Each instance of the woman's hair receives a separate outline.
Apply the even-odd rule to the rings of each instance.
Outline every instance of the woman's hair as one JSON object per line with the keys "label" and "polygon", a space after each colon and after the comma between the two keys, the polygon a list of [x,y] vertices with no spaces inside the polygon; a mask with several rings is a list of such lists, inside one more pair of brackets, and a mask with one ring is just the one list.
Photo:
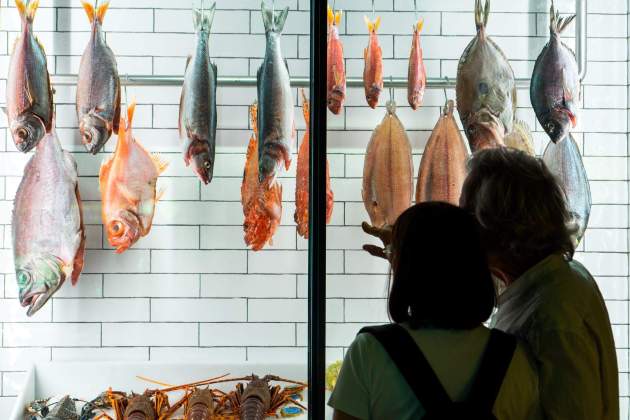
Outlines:
{"label": "woman's hair", "polygon": [[468,163],[469,174],[464,184],[460,202],[461,207],[474,214],[480,225],[483,244],[490,256],[497,259],[502,269],[513,278],[517,278],[544,258],[555,253],[559,253],[570,259],[575,251],[574,243],[571,238],[572,230],[570,215],[563,190],[542,160],[530,156],[522,152],[506,148],[478,151]]}
{"label": "woman's hair", "polygon": [[392,234],[392,282],[389,295],[388,309],[391,319],[398,323],[408,321],[412,329],[424,326],[451,329],[471,329],[477,327],[489,318],[495,305],[496,297],[493,281],[488,267],[486,255],[482,247],[477,223],[472,215],[460,208],[446,203],[430,202],[415,205],[404,212],[395,223]]}

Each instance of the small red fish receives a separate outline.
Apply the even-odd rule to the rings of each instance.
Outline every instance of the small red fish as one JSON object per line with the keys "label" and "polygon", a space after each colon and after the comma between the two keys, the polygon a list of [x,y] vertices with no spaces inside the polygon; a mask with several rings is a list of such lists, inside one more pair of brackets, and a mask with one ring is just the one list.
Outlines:
{"label": "small red fish", "polygon": [[415,110],[422,105],[426,84],[426,69],[423,60],[423,52],[420,41],[420,34],[424,24],[424,20],[420,19],[413,27],[412,47],[409,60],[408,77],[408,100],[411,107]]}
{"label": "small red fish", "polygon": [[[309,233],[309,194],[310,140],[310,132],[309,128],[310,124],[310,107],[305,94],[302,89],[303,107],[303,112],[306,124],[306,131],[299,149],[297,163],[296,186],[296,208],[294,218],[297,225],[298,234],[307,240]],[[330,187],[329,165],[327,161],[326,170],[326,224],[330,223],[334,202],[334,195]]]}
{"label": "small red fish", "polygon": [[327,63],[328,67],[327,74],[327,102],[329,110],[337,116],[341,111],[345,100],[346,84],[345,68],[342,43],[340,39],[338,27],[340,23],[342,15],[342,11],[334,12],[332,8],[328,6],[328,33],[327,56]]}
{"label": "small red fish", "polygon": [[373,23],[366,15],[364,18],[369,31],[369,41],[368,46],[364,51],[364,58],[365,64],[363,77],[366,99],[371,108],[375,108],[378,104],[380,94],[383,89],[383,73],[382,50],[379,44],[378,39],[377,32],[381,22],[381,18],[377,17]]}

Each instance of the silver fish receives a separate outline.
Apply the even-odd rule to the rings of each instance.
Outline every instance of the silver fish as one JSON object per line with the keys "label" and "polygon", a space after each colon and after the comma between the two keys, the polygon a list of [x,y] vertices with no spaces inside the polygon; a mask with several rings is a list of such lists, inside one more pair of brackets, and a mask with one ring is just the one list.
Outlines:
{"label": "silver fish", "polygon": [[591,194],[587,174],[577,145],[570,133],[568,136],[556,143],[550,141],[543,155],[543,160],[550,170],[558,179],[565,192],[572,221],[576,228],[573,237],[576,247],[583,236],[588,224],[591,208]]}
{"label": "silver fish", "polygon": [[25,4],[23,0],[15,0],[21,19],[21,34],[15,43],[10,62],[7,86],[7,112],[10,131],[14,142],[18,150],[22,152],[27,152],[33,149],[37,144],[52,127],[53,111],[53,92],[51,88],[45,52],[42,46],[33,34],[32,26],[40,0],[29,1]]}
{"label": "silver fish", "polygon": [[194,172],[206,185],[212,180],[215,157],[216,131],[217,125],[216,95],[217,79],[217,66],[210,61],[208,41],[215,11],[216,3],[213,3],[209,10],[193,10],[193,17],[196,34],[196,46],[194,55],[188,58],[184,83],[181,96],[179,114],[179,131],[182,142],[185,163],[188,167],[192,161]]}
{"label": "silver fish", "polygon": [[574,53],[561,41],[560,35],[574,19],[575,14],[565,18],[561,18],[555,8],[552,0],[550,12],[550,40],[537,59],[533,72],[530,90],[530,98],[538,120],[545,131],[554,142],[564,139],[571,128],[575,128],[577,124],[577,111],[580,95],[580,83],[578,67]]}
{"label": "silver fish", "polygon": [[259,106],[258,115],[259,143],[259,180],[262,181],[269,177],[275,176],[277,170],[283,166],[288,169],[291,162],[291,155],[295,137],[293,95],[291,91],[289,71],[287,62],[283,59],[281,51],[281,34],[289,11],[288,7],[277,13],[272,9],[268,8],[263,0],[261,8],[266,34],[266,47],[265,58],[257,73],[258,99]]}
{"label": "silver fish", "polygon": [[91,24],[91,36],[82,56],[78,76],[76,104],[76,108],[82,140],[88,152],[96,154],[100,151],[113,133],[118,133],[120,119],[121,105],[120,81],[117,69],[116,59],[112,51],[106,43],[102,27],[105,15],[109,6],[109,1],[102,3],[96,7],[83,0],[81,1]]}
{"label": "silver fish", "polygon": [[70,396],[66,396],[58,402],[44,420],[79,420],[79,417],[76,412],[76,406],[74,401]]}
{"label": "silver fish", "polygon": [[15,197],[12,224],[14,259],[20,304],[28,307],[27,315],[31,316],[37,312],[61,286],[67,277],[71,277],[73,286],[78,281],[83,265],[85,239],[76,165],[71,155],[62,149],[53,127],[51,131],[39,143],[35,154],[25,167],[24,174]]}
{"label": "silver fish", "polygon": [[461,120],[472,151],[504,145],[503,138],[512,131],[516,105],[516,98],[517,94],[513,71],[504,53],[492,39],[486,34],[486,28],[490,11],[490,0],[486,0],[485,7],[481,6],[481,0],[475,0],[475,20],[477,28],[477,34],[466,48],[460,60],[458,68],[456,92],[457,96],[457,105]]}

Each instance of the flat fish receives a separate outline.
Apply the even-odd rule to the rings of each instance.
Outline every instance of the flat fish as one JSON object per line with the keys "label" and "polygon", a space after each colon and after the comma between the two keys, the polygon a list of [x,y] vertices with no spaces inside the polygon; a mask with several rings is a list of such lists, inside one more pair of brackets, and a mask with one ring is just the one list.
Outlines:
{"label": "flat fish", "polygon": [[257,119],[258,105],[256,103],[250,107],[250,115],[253,132],[248,146],[241,190],[241,200],[244,216],[244,238],[246,245],[251,247],[254,251],[258,251],[271,242],[274,235],[281,221],[282,213],[282,186],[275,177],[269,177],[260,182],[259,176],[258,153],[258,134]]}
{"label": "flat fish", "polygon": [[63,284],[68,277],[74,286],[77,282],[83,267],[85,237],[76,163],[70,154],[62,149],[54,128],[39,142],[36,152],[27,164],[15,198],[12,219],[13,246],[16,276],[21,306],[28,307],[27,315],[31,316],[37,312]]}
{"label": "flat fish", "polygon": [[378,104],[380,95],[384,87],[383,80],[383,71],[382,50],[379,44],[377,32],[380,26],[381,18],[377,17],[373,23],[366,15],[364,19],[369,31],[369,39],[367,48],[364,49],[364,68],[363,79],[366,99],[369,106],[374,109]]}
{"label": "flat fish", "polygon": [[453,115],[454,107],[454,102],[449,99],[426,145],[420,165],[416,190],[416,202],[439,201],[458,205],[464,181],[467,175],[466,166],[469,155],[468,150]]}
{"label": "flat fish", "polygon": [[21,33],[15,42],[10,60],[6,94],[7,112],[9,127],[13,140],[18,150],[25,153],[33,149],[46,133],[52,129],[53,121],[53,92],[50,82],[45,51],[38,39],[33,34],[33,23],[37,9],[39,5],[39,0],[33,0],[25,4],[23,0],[15,0],[21,19]]}
{"label": "flat fish", "polygon": [[89,153],[96,154],[102,149],[113,133],[118,133],[120,118],[121,91],[116,59],[112,51],[106,42],[102,27],[109,5],[109,1],[96,6],[82,0],[82,4],[91,23],[91,36],[82,56],[78,76],[76,103],[77,116],[83,144]]}
{"label": "flat fish", "polygon": [[553,174],[557,177],[565,192],[572,221],[576,228],[573,235],[574,243],[577,246],[582,238],[588,225],[592,203],[590,189],[587,175],[578,146],[572,136],[569,134],[564,139],[556,143],[552,141],[548,144],[543,156],[543,160]]}
{"label": "flat fish", "polygon": [[[309,103],[303,90],[302,89],[303,107],[303,112],[306,124],[306,129],[299,150],[297,161],[296,188],[296,193],[295,197],[296,203],[296,209],[294,215],[298,234],[308,240],[309,232],[309,206],[310,148],[310,108]],[[326,167],[326,223],[329,224],[331,219],[334,203],[334,195],[331,189],[330,183],[329,164],[327,160]]]}
{"label": "flat fish", "polygon": [[156,185],[159,175],[169,166],[162,161],[159,156],[150,154],[137,140],[132,134],[132,122],[136,104],[132,102],[128,107],[127,118],[121,121],[116,149],[113,156],[107,159],[101,166],[99,178],[102,206],[102,218],[109,244],[116,249],[116,253],[122,253],[132,246],[141,237],[148,235],[151,229],[156,204],[159,200],[159,196],[156,192]]}
{"label": "flat fish", "polygon": [[404,127],[396,114],[396,104],[392,101],[388,101],[385,118],[375,129],[368,145],[365,157],[363,176],[362,198],[373,226],[377,227],[392,226],[402,212],[411,206],[413,190],[413,166],[410,142]]}
{"label": "flat fish", "polygon": [[503,146],[505,136],[512,131],[517,101],[517,93],[513,70],[503,52],[498,46],[486,33],[486,28],[490,11],[490,0],[486,0],[485,7],[481,6],[481,0],[475,0],[475,20],[477,28],[477,34],[466,48],[459,62],[456,87],[457,105],[463,127],[473,153],[479,149]]}
{"label": "flat fish", "polygon": [[523,121],[515,120],[514,125],[514,130],[504,138],[505,146],[522,151],[531,156],[536,156],[533,138],[529,126]]}
{"label": "flat fish", "polygon": [[426,86],[426,80],[427,78],[425,65],[423,59],[423,52],[420,40],[420,35],[425,21],[421,18],[413,27],[412,47],[410,54],[408,72],[408,101],[411,107],[415,110],[422,105]]}
{"label": "flat fish", "polygon": [[530,88],[530,99],[539,123],[554,143],[565,138],[571,128],[575,128],[577,124],[577,109],[579,105],[580,93],[580,83],[578,66],[573,51],[562,42],[560,38],[561,34],[575,18],[575,14],[561,19],[552,1],[550,12],[550,39],[537,59],[533,72]]}
{"label": "flat fish", "polygon": [[179,116],[179,130],[186,166],[192,165],[193,169],[201,181],[207,184],[212,180],[215,160],[217,117],[216,97],[217,79],[217,65],[211,62],[209,55],[209,35],[215,12],[216,2],[207,10],[193,10],[194,25],[196,32],[196,46],[194,54],[188,59],[180,103]]}
{"label": "flat fish", "polygon": [[333,114],[338,115],[343,108],[346,94],[346,80],[343,47],[339,34],[339,27],[342,16],[342,10],[334,12],[330,6],[328,8],[328,32],[327,55],[327,102],[328,108]]}
{"label": "flat fish", "polygon": [[258,99],[258,119],[259,141],[258,145],[259,177],[261,181],[267,178],[276,176],[278,169],[283,167],[288,170],[291,162],[291,156],[295,139],[294,110],[288,65],[281,55],[281,33],[284,27],[289,11],[288,7],[276,13],[263,2],[262,7],[263,21],[266,33],[266,48],[264,60],[257,73]]}

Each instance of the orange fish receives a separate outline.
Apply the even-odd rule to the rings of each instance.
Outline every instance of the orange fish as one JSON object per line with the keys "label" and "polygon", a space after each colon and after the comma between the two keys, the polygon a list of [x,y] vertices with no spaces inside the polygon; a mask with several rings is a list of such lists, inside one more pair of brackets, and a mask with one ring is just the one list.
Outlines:
{"label": "orange fish", "polygon": [[113,156],[103,163],[100,170],[99,179],[102,202],[102,218],[110,245],[116,248],[116,253],[122,253],[132,246],[140,237],[144,237],[150,232],[156,204],[159,199],[156,189],[157,178],[169,166],[160,160],[159,156],[150,154],[134,137],[131,129],[133,116],[136,104],[134,100],[128,107],[127,114],[127,121],[122,120],[119,129],[117,146]]}
{"label": "orange fish", "polygon": [[420,42],[420,34],[424,24],[424,20],[420,19],[413,27],[412,47],[409,60],[408,79],[408,100],[411,107],[415,110],[422,105],[426,84],[426,69],[423,60],[423,51]]}
{"label": "orange fish", "polygon": [[371,108],[375,108],[378,103],[380,94],[383,89],[383,73],[382,50],[378,41],[377,31],[380,26],[381,18],[377,17],[373,23],[366,15],[364,18],[369,31],[369,41],[368,46],[364,51],[364,58],[365,64],[363,77],[366,99]]}
{"label": "orange fish", "polygon": [[327,61],[328,66],[327,75],[327,102],[329,110],[337,116],[341,111],[345,100],[346,85],[345,68],[343,52],[343,46],[340,39],[338,27],[340,23],[342,15],[342,11],[334,12],[330,6],[328,8],[328,28]]}
{"label": "orange fish", "polygon": [[261,250],[266,244],[270,243],[281,221],[282,211],[282,187],[274,177],[268,177],[259,182],[258,147],[257,104],[250,106],[250,115],[254,133],[252,135],[248,147],[245,167],[241,189],[241,200],[245,218],[243,226],[245,243],[255,251]]}
{"label": "orange fish", "polygon": [[[303,89],[302,91],[303,105],[303,112],[306,124],[306,130],[298,153],[296,183],[296,208],[294,218],[297,225],[298,234],[307,240],[309,233],[309,160],[310,147],[309,143],[310,129],[310,107]],[[326,170],[326,224],[330,223],[334,202],[334,195],[330,187],[329,165],[327,161]]]}

